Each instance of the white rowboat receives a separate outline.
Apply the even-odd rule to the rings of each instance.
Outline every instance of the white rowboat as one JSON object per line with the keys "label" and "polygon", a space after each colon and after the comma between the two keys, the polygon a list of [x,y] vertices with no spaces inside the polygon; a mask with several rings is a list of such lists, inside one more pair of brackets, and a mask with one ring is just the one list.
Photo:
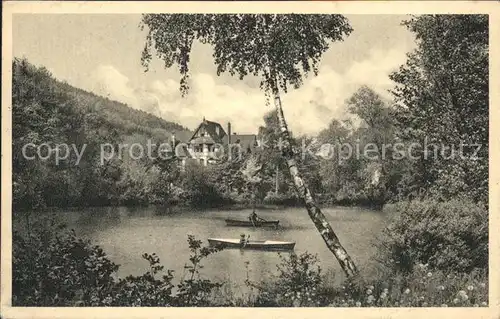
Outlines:
{"label": "white rowboat", "polygon": [[210,245],[215,246],[226,248],[254,249],[265,250],[294,250],[295,242],[282,241],[264,240],[248,240],[243,243],[238,239],[213,238],[209,238],[208,241]]}

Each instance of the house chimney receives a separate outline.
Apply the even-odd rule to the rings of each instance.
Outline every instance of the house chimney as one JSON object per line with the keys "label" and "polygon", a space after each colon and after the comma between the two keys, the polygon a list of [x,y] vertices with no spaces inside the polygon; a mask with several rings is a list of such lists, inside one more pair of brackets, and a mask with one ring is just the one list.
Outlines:
{"label": "house chimney", "polygon": [[171,134],[172,150],[175,155],[176,140],[175,136],[175,132],[173,130]]}
{"label": "house chimney", "polygon": [[227,125],[228,131],[228,145],[232,144],[231,143],[231,124],[229,121]]}

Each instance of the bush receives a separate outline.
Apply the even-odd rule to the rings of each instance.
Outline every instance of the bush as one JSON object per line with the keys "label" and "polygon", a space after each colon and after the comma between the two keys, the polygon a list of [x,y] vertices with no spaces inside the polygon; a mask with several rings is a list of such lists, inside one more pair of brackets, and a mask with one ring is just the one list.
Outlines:
{"label": "bush", "polygon": [[255,283],[247,280],[247,285],[258,290],[257,296],[253,302],[253,306],[263,307],[274,307],[279,306],[283,307],[300,306],[319,306],[321,303],[317,293],[321,283],[321,269],[317,264],[317,256],[306,252],[299,255],[293,253],[288,256],[284,257],[280,254],[281,263],[277,265],[278,273],[270,282]]}
{"label": "bush", "polygon": [[169,270],[160,278],[160,275],[164,268],[155,254],[143,254],[143,258],[150,263],[150,270],[142,275],[117,278],[118,265],[113,263],[99,246],[93,246],[89,242],[76,237],[74,231],[70,231],[52,221],[37,221],[25,228],[28,235],[23,235],[18,231],[13,232],[13,297],[13,306],[210,306],[215,305],[212,296],[221,284],[200,277],[199,270],[202,266],[201,261],[219,249],[201,246],[202,242],[188,235],[188,242],[191,253],[187,267],[189,278],[182,278],[177,286],[172,285],[173,271]]}
{"label": "bush", "polygon": [[13,294],[13,306],[73,306],[79,303],[92,304],[106,295],[115,283],[114,276],[119,266],[110,261],[99,246],[92,246],[90,242],[78,239],[73,231],[69,231],[51,221],[34,221],[26,230],[27,235],[23,236],[17,231],[13,231],[13,274],[12,278]]}
{"label": "bush", "polygon": [[297,206],[302,205],[302,203],[301,199],[294,195],[286,194],[277,194],[273,192],[269,192],[263,199],[263,203],[269,205],[278,205],[293,206]]}
{"label": "bush", "polygon": [[231,191],[233,192],[228,192],[223,194],[224,198],[226,198],[230,200],[234,204],[241,204],[248,205],[252,203],[251,194],[244,192],[240,193],[236,191]]}
{"label": "bush", "polygon": [[91,304],[91,306],[131,306],[135,307],[146,306],[169,306],[173,304],[174,300],[172,293],[173,286],[172,282],[173,276],[173,271],[168,270],[167,274],[158,279],[158,275],[164,268],[160,263],[159,258],[154,254],[143,254],[143,258],[149,262],[150,270],[139,276],[128,276],[124,279],[120,279],[117,283],[113,285],[113,289],[109,291],[108,295],[97,300],[95,304]]}
{"label": "bush", "polygon": [[184,191],[181,196],[180,200],[190,206],[200,208],[218,207],[226,203],[228,200],[224,198],[221,192],[218,188],[216,184],[212,183],[211,173],[214,173],[209,169],[197,164],[186,165],[186,170],[182,182],[182,188]]}
{"label": "bush", "polygon": [[394,271],[411,272],[413,266],[418,263],[427,264],[434,269],[469,273],[475,269],[488,269],[488,212],[485,207],[462,199],[457,199],[442,203],[432,199],[427,199],[385,206],[388,214],[395,215],[394,219],[384,230],[377,244],[379,251],[379,260]]}
{"label": "bush", "polygon": [[214,283],[209,280],[200,278],[199,269],[202,268],[201,261],[218,250],[212,247],[202,247],[202,242],[189,235],[188,242],[191,253],[190,258],[190,264],[185,266],[189,273],[188,278],[183,278],[180,283],[176,286],[177,290],[173,292],[174,285],[172,283],[173,277],[173,271],[168,270],[166,275],[162,275],[161,279],[157,278],[164,268],[160,263],[160,259],[154,254],[144,254],[143,258],[149,262],[151,270],[140,276],[129,276],[124,279],[120,279],[108,296],[104,299],[105,305],[116,306],[132,306],[136,307],[153,306],[159,307],[172,306],[184,307],[189,306],[208,306],[212,305],[212,294],[215,289],[220,287],[221,283]]}

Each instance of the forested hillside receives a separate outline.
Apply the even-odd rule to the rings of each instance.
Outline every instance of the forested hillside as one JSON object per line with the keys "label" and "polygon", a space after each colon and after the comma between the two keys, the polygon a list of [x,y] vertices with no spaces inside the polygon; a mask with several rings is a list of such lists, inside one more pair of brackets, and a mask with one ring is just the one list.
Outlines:
{"label": "forested hillside", "polygon": [[[170,140],[172,132],[186,131],[187,129],[176,123],[169,122],[142,111],[130,108],[126,105],[82,90],[57,80],[43,67],[37,68],[24,59],[14,59],[13,64],[13,95],[12,99],[13,147],[13,194],[14,208],[30,209],[53,206],[104,205],[131,201],[143,203],[152,191],[145,191],[143,184],[158,179],[158,172],[146,168],[144,159],[132,162],[126,155],[126,150],[122,159],[113,160],[101,165],[99,156],[101,145],[108,143],[113,145],[138,142],[145,146],[148,139],[153,143],[162,143]],[[70,146],[70,156],[56,165],[54,155],[45,160],[30,160],[23,157],[23,146],[30,143],[36,146],[46,143],[53,148],[58,144],[66,144]],[[48,146],[41,148],[42,157],[48,156]],[[25,150],[31,158],[36,148],[32,147]],[[83,156],[79,162],[74,149],[82,152]]]}

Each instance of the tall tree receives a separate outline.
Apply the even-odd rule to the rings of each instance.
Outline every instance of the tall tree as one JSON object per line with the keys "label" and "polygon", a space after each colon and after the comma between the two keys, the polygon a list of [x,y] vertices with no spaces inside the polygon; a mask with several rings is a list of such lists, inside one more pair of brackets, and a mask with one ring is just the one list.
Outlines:
{"label": "tall tree", "polygon": [[[337,200],[338,194],[341,190],[352,189],[352,186],[359,184],[357,175],[361,168],[358,167],[359,159],[353,156],[345,160],[340,160],[343,149],[339,147],[345,143],[352,145],[352,130],[339,120],[333,119],[330,123],[328,127],[319,132],[318,137],[318,141],[322,146],[319,152],[320,156],[324,158],[330,158],[320,162],[320,173],[322,177],[322,185],[324,189],[333,199]],[[351,173],[351,167],[352,169],[353,173]]]}
{"label": "tall tree", "polygon": [[149,28],[141,62],[147,67],[154,53],[165,63],[165,67],[177,65],[181,74],[180,85],[181,92],[185,94],[189,87],[189,67],[190,53],[194,39],[212,46],[214,50],[213,55],[218,74],[225,72],[237,76],[241,79],[249,75],[257,76],[261,79],[260,86],[268,98],[273,98],[279,124],[282,141],[281,153],[286,162],[298,194],[303,200],[309,215],[328,247],[336,257],[348,277],[358,273],[356,266],[342,245],[315,201],[313,195],[299,172],[294,154],[290,133],[285,119],[281,102],[281,92],[286,93],[290,86],[297,88],[302,84],[304,76],[312,72],[315,76],[318,72],[318,62],[332,41],[340,41],[352,31],[347,19],[340,15],[304,15],[292,14],[286,15],[264,14],[198,14],[194,15],[168,14],[145,14],[142,19],[143,25]]}
{"label": "tall tree", "polygon": [[256,206],[256,192],[257,188],[262,181],[262,178],[258,175],[261,171],[263,166],[260,161],[259,156],[254,155],[250,155],[245,162],[245,163],[241,170],[243,176],[251,192],[251,197],[253,212],[255,212]]}
{"label": "tall tree", "polygon": [[[437,144],[440,148],[447,147],[446,156],[435,156],[432,148],[422,149],[423,165],[421,169],[421,187],[446,198],[459,195],[471,195],[473,199],[488,202],[488,125],[489,121],[488,84],[488,15],[421,15],[404,22],[408,29],[415,34],[417,41],[417,48],[409,55],[406,63],[390,77],[397,84],[393,92],[399,105],[397,116],[400,136],[405,140],[422,142],[426,138],[428,145]],[[465,156],[455,153],[455,156],[449,156],[451,146],[457,151],[460,144],[480,144],[481,148],[477,156],[472,156],[476,147],[464,147]]]}
{"label": "tall tree", "polygon": [[375,156],[364,154],[363,162],[364,160],[365,186],[369,199],[374,205],[379,206],[384,203],[386,195],[386,190],[392,185],[389,185],[391,170],[393,163],[391,159],[393,150],[389,147],[394,141],[394,126],[392,116],[392,111],[387,102],[379,95],[370,88],[366,86],[362,86],[346,101],[347,107],[351,113],[357,115],[362,121],[357,133],[362,137],[364,146],[371,145],[375,147],[376,152]]}
{"label": "tall tree", "polygon": [[268,111],[263,118],[265,125],[260,127],[258,134],[262,144],[260,148],[258,149],[261,156],[266,159],[265,168],[264,168],[267,172],[267,176],[274,176],[274,190],[275,194],[279,194],[279,185],[280,187],[279,174],[280,170],[286,165],[277,147],[275,147],[279,142],[279,125],[276,111]]}

